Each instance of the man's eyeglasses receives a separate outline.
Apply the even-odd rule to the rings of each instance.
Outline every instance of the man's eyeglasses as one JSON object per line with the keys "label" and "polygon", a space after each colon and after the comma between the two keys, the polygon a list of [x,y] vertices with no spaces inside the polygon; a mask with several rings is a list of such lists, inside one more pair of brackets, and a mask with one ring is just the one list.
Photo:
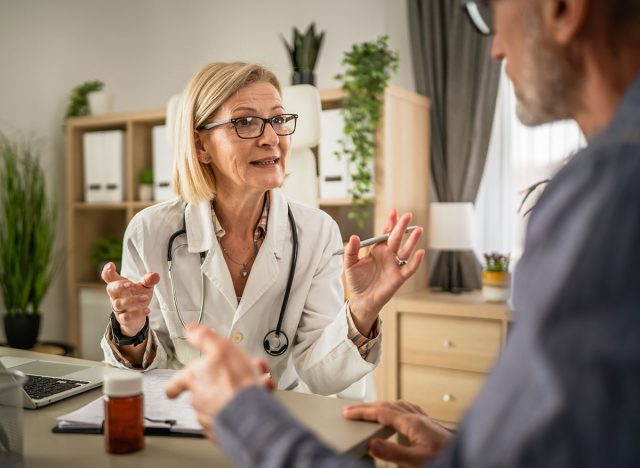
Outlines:
{"label": "man's eyeglasses", "polygon": [[273,129],[278,136],[286,136],[294,133],[298,116],[297,114],[280,114],[266,119],[255,116],[249,116],[229,119],[224,121],[214,122],[200,126],[196,130],[200,131],[209,130],[218,126],[229,124],[233,125],[238,136],[243,139],[251,139],[260,137],[263,133],[267,123],[271,125]]}
{"label": "man's eyeglasses", "polygon": [[484,35],[491,35],[494,33],[493,24],[493,12],[490,4],[490,0],[461,0],[461,4],[467,13],[472,23],[478,31],[480,33]]}

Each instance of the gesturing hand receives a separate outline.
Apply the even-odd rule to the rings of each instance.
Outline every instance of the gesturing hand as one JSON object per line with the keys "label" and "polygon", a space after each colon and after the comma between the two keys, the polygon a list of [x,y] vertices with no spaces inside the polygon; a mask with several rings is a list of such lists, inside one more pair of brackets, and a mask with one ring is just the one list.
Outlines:
{"label": "gesturing hand", "polygon": [[366,334],[376,320],[378,313],[405,281],[414,274],[420,265],[425,252],[421,249],[411,256],[423,232],[422,228],[415,229],[409,236],[406,242],[402,245],[403,235],[411,220],[411,213],[406,213],[398,220],[397,210],[393,209],[389,214],[385,232],[391,232],[388,241],[377,244],[371,248],[369,255],[359,258],[360,239],[356,236],[352,236],[345,247],[344,264],[345,272],[350,291],[350,303],[354,320],[360,331]]}
{"label": "gesturing hand", "polygon": [[187,338],[192,345],[203,353],[202,357],[194,361],[174,376],[170,381],[165,390],[168,398],[175,398],[185,391],[191,391],[191,403],[198,416],[198,420],[208,438],[213,439],[212,424],[213,418],[241,389],[253,385],[261,385],[269,390],[275,389],[275,383],[267,373],[269,369],[267,363],[262,360],[252,361],[243,350],[204,325],[189,324],[187,328]]}
{"label": "gesturing hand", "polygon": [[377,439],[371,440],[369,447],[369,454],[374,457],[399,464],[413,467],[422,465],[425,461],[436,456],[452,436],[449,431],[432,420],[419,406],[403,401],[381,402],[358,404],[344,407],[343,414],[348,419],[374,421],[392,427],[408,438],[410,446],[400,445],[387,440]]}
{"label": "gesturing hand", "polygon": [[120,326],[122,333],[127,336],[134,336],[144,327],[147,315],[150,313],[149,305],[153,295],[154,286],[159,282],[160,278],[159,274],[155,273],[147,273],[140,282],[136,283],[118,274],[114,264],[110,262],[104,267],[101,275],[103,280],[107,285],[106,289],[110,299],[112,309]]}

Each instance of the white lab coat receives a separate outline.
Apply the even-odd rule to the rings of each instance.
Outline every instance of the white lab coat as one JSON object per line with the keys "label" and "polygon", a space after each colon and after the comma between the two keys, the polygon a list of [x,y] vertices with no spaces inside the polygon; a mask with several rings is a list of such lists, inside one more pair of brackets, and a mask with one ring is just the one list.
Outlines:
{"label": "white lab coat", "polygon": [[[370,350],[366,361],[361,357],[355,345],[348,337],[348,328],[341,281],[342,257],[330,255],[342,246],[338,225],[323,211],[286,199],[280,190],[271,190],[267,234],[256,258],[239,304],[236,298],[230,274],[214,232],[209,203],[189,204],[184,209],[184,203],[176,199],[161,203],[145,209],[134,217],[127,228],[124,239],[122,275],[136,282],[148,272],[158,272],[161,277],[150,306],[150,326],[158,344],[157,355],[148,368],[179,368],[199,355],[184,339],[185,333],[176,313],[168,274],[167,247],[170,236],[182,227],[185,215],[187,235],[178,237],[174,243],[174,274],[180,310],[185,323],[198,321],[201,295],[201,269],[205,276],[205,304],[202,322],[246,349],[252,357],[267,359],[279,387],[327,395],[341,392],[341,397],[363,399],[366,391],[363,377],[379,364],[381,348],[379,343]],[[289,338],[289,349],[281,356],[270,356],[263,349],[263,339],[266,333],[276,327],[289,272],[292,250],[292,236],[287,213],[287,202],[291,208],[297,227],[299,243],[297,265],[282,328]],[[101,343],[107,363],[120,367],[104,337]],[[208,252],[201,266],[198,252]]]}

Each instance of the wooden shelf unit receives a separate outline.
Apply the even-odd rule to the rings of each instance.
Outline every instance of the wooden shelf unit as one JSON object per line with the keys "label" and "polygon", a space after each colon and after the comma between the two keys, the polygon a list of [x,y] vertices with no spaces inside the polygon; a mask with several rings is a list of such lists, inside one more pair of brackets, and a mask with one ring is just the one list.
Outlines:
{"label": "wooden shelf unit", "polygon": [[456,294],[423,290],[395,297],[384,309],[383,361],[378,371],[378,398],[386,400],[405,399],[423,407],[429,415],[447,427],[454,428],[479,391],[485,379],[506,339],[508,326],[511,316],[505,304],[485,302],[480,291]]}
{"label": "wooden shelf unit", "polygon": [[[81,355],[79,296],[82,288],[100,288],[101,281],[95,267],[88,261],[90,248],[97,237],[109,235],[122,238],[127,224],[135,214],[154,202],[140,202],[137,198],[137,176],[141,169],[152,166],[151,130],[153,126],[165,124],[165,109],[74,118],[68,119],[66,127],[67,177],[67,259],[68,293],[67,338]],[[372,215],[364,229],[360,229],[347,217],[351,202],[347,199],[321,201],[320,206],[338,222],[344,239],[355,233],[367,238],[383,230],[389,210],[393,207],[414,213],[413,223],[427,227],[429,199],[429,100],[415,93],[391,86],[385,91],[384,102],[385,110],[377,135],[377,151],[374,164],[375,178],[375,195],[371,202]],[[125,130],[125,201],[118,203],[85,203],[84,198],[83,167],[83,134],[92,131],[115,130]],[[323,110],[341,108],[343,93],[338,89],[320,90]],[[422,288],[427,284],[426,260],[419,271],[401,290],[407,292]],[[426,248],[426,239],[420,247]]]}

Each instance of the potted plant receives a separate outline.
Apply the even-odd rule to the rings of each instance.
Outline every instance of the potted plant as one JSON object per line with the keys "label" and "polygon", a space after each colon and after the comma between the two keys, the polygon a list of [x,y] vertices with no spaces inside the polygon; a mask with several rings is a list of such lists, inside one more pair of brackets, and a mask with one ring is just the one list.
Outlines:
{"label": "potted plant", "polygon": [[71,90],[65,115],[65,119],[71,117],[89,115],[91,110],[89,106],[87,95],[92,92],[101,91],[104,87],[104,82],[97,80],[94,81],[86,81],[76,86]]}
{"label": "potted plant", "polygon": [[484,254],[485,262],[485,268],[482,274],[482,292],[485,299],[491,302],[504,302],[510,298],[510,290],[511,276],[509,270],[510,258],[509,254],[494,253]]}
{"label": "potted plant", "polygon": [[121,267],[122,253],[122,240],[111,236],[105,236],[103,237],[98,237],[92,246],[89,253],[90,262],[97,268],[98,276],[100,276],[105,264],[112,261],[116,266],[116,271],[120,271]]}
{"label": "potted plant", "polygon": [[5,332],[9,346],[26,349],[30,348],[36,343],[41,320],[41,303],[52,281],[54,266],[54,246],[57,215],[56,205],[47,195],[44,172],[40,164],[35,145],[30,141],[15,142],[0,133],[0,289],[5,310],[4,321]]}
{"label": "potted plant", "polygon": [[347,67],[345,72],[334,77],[343,83],[341,88],[345,95],[340,113],[344,120],[344,136],[338,143],[341,150],[334,152],[338,158],[347,157],[352,184],[349,190],[352,196],[353,205],[349,215],[350,219],[355,219],[361,228],[364,224],[364,219],[369,215],[366,209],[367,197],[371,192],[373,178],[372,164],[376,148],[376,131],[382,114],[384,92],[393,73],[397,72],[399,62],[398,53],[390,50],[387,44],[388,36],[383,36],[374,42],[367,42],[353,45],[351,51],[345,53],[342,63]]}
{"label": "potted plant", "polygon": [[153,172],[151,168],[146,168],[140,171],[139,176],[138,196],[140,201],[153,201]]}
{"label": "potted plant", "polygon": [[293,70],[292,79],[292,85],[301,84],[308,84],[315,85],[315,78],[314,71],[323,41],[325,32],[323,31],[316,35],[315,28],[315,23],[312,22],[303,35],[297,28],[293,27],[293,36],[291,45],[281,34],[281,38],[287,50]]}

